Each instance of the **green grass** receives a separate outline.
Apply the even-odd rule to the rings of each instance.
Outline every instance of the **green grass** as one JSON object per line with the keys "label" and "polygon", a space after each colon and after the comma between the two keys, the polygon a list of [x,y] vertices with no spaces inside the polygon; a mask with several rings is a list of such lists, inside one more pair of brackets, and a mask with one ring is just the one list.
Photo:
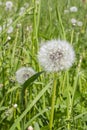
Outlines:
{"label": "green grass", "polygon": [[[39,4],[34,0],[17,0],[13,1],[13,6],[12,11],[5,11],[5,4],[6,0],[4,0],[2,5],[0,5],[0,24],[3,28],[0,34],[0,130],[26,130],[30,125],[34,127],[34,130],[49,130],[49,122],[51,122],[54,130],[87,130],[87,8],[87,3],[83,4],[81,0],[39,0]],[[38,72],[44,71],[39,64],[37,57],[38,50],[41,42],[53,39],[59,39],[65,39],[71,43],[74,48],[76,56],[75,62],[73,66],[67,71],[59,72],[56,78],[56,97],[54,109],[54,118],[52,123],[50,120],[51,116],[50,114],[51,108],[52,88],[54,80],[54,77],[52,73],[48,73],[44,72],[40,76]],[[21,104],[20,98],[21,92],[23,86],[17,83],[15,76],[15,72],[22,66],[28,66],[33,67],[37,74],[36,78],[33,77],[32,81],[28,80],[27,84],[25,83],[25,87],[23,95],[24,104]],[[70,21],[72,17],[78,20],[83,22],[83,26],[79,27],[80,26],[73,26]],[[74,13],[68,13],[64,14],[64,10],[68,9],[72,6],[76,6],[78,9],[78,11]],[[26,2],[30,4],[26,9],[25,7],[25,12],[21,15],[19,15],[20,9],[22,7],[24,7]],[[13,32],[7,35],[7,29],[8,31],[9,26],[13,26]],[[13,22],[8,26],[8,18],[12,18]],[[12,107],[15,103],[18,105],[17,108]],[[8,36],[12,37],[9,41]],[[21,24],[20,28],[17,24]]]}

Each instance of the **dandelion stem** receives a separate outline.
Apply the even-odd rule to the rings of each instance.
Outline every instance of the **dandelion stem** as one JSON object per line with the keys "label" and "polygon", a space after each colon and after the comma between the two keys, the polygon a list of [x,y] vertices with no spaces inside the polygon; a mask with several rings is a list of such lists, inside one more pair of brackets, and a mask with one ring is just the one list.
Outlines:
{"label": "dandelion stem", "polygon": [[49,126],[50,130],[52,130],[53,123],[54,113],[54,109],[56,96],[56,84],[57,86],[56,74],[54,74],[54,81],[53,85],[52,96],[51,109],[50,118],[51,116],[50,121],[50,122]]}
{"label": "dandelion stem", "polygon": [[70,87],[69,80],[69,73],[70,72],[66,71],[66,75],[67,87],[67,117],[68,121],[67,126],[67,130],[70,130],[70,126],[71,128],[70,123],[70,111],[69,110],[71,102],[71,98],[69,88]]}

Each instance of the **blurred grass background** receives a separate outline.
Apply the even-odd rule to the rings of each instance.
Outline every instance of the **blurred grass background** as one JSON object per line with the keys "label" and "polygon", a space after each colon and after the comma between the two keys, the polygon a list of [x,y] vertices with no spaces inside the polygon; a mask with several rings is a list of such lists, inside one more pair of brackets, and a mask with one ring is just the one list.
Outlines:
{"label": "blurred grass background", "polygon": [[[28,86],[25,92],[25,96],[24,98],[25,102],[23,112],[21,109],[20,99],[21,87],[17,82],[15,78],[15,73],[20,67],[25,66],[29,66],[34,68],[37,73],[43,69],[38,65],[37,54],[41,42],[52,39],[65,39],[72,44],[75,50],[76,55],[76,59],[74,65],[69,71],[65,72],[60,72],[58,75],[57,90],[56,94],[57,96],[55,108],[55,112],[53,130],[86,130],[87,128],[87,68],[87,3],[80,0],[42,0],[19,0],[11,1],[13,5],[11,10],[6,10],[6,0],[0,1],[0,60],[0,130],[26,130],[29,125],[32,125],[34,128],[34,130],[48,130],[48,128],[50,117],[49,111],[50,113],[51,95],[51,88],[53,80],[53,74],[44,73],[34,82],[32,86]],[[73,25],[71,22],[72,17],[83,23],[82,26]],[[79,10],[76,12],[69,12],[71,6],[76,6]],[[72,114],[70,117],[70,112],[72,104],[72,98],[74,94],[74,101]],[[68,13],[64,13],[65,9],[69,11]],[[14,108],[14,104],[17,104],[17,108]],[[11,31],[10,26],[13,30]],[[74,92],[76,86],[76,91]],[[19,119],[15,122],[15,121],[16,119]]]}

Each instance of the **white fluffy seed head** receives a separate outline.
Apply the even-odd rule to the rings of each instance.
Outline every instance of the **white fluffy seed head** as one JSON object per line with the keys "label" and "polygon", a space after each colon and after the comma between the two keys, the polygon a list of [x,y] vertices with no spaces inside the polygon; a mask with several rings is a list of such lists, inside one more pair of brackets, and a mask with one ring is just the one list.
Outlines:
{"label": "white fluffy seed head", "polygon": [[73,7],[70,7],[70,12],[77,12],[78,10],[79,9],[75,6],[71,6]]}
{"label": "white fluffy seed head", "polygon": [[18,83],[22,84],[29,78],[35,74],[35,71],[30,67],[24,67],[20,68],[18,71],[17,69],[16,75],[16,79],[18,82]]}
{"label": "white fluffy seed head", "polygon": [[73,19],[72,17],[71,22],[73,25],[76,25],[77,21],[74,17]]}
{"label": "white fluffy seed head", "polygon": [[38,53],[38,59],[41,65],[46,71],[51,72],[57,72],[63,70],[65,70],[71,67],[73,63],[75,58],[75,54],[73,49],[71,45],[66,41],[58,40],[53,40],[49,41],[45,43],[43,43]]}
{"label": "white fluffy seed head", "polygon": [[6,10],[11,10],[13,6],[13,3],[11,1],[7,1],[6,4],[6,8],[5,6]]}
{"label": "white fluffy seed head", "polygon": [[29,125],[28,130],[33,130],[33,128],[34,127],[30,126]]}
{"label": "white fluffy seed head", "polygon": [[16,107],[19,105],[15,104],[13,106],[14,108],[18,108]]}
{"label": "white fluffy seed head", "polygon": [[83,22],[79,21],[77,21],[77,25],[81,27],[83,26]]}
{"label": "white fluffy seed head", "polygon": [[13,32],[13,27],[11,26],[10,25],[7,31],[7,34],[9,34]]}
{"label": "white fluffy seed head", "polygon": [[25,7],[21,7],[20,10],[19,15],[23,15],[23,14],[25,11]]}

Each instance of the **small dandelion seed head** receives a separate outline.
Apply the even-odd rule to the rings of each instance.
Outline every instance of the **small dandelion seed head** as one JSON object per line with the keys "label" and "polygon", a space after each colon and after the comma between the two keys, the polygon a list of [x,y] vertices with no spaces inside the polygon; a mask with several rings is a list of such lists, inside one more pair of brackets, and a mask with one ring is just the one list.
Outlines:
{"label": "small dandelion seed head", "polygon": [[23,15],[23,14],[25,11],[25,7],[21,7],[20,10],[19,15]]}
{"label": "small dandelion seed head", "polygon": [[77,22],[78,21],[74,18],[73,18],[70,20],[72,24],[73,25],[75,26]]}
{"label": "small dandelion seed head", "polygon": [[83,22],[79,21],[77,21],[77,25],[80,27],[82,27],[83,26]]}
{"label": "small dandelion seed head", "polygon": [[75,6],[71,6],[73,7],[70,7],[70,12],[77,12],[78,10],[79,9]]}
{"label": "small dandelion seed head", "polygon": [[9,35],[7,38],[8,41],[12,39],[11,38]]}
{"label": "small dandelion seed head", "polygon": [[11,26],[10,25],[7,31],[7,34],[9,34],[13,32],[13,27]]}
{"label": "small dandelion seed head", "polygon": [[57,40],[53,40],[49,41],[43,44],[42,45],[38,53],[38,59],[40,63],[45,70],[49,72],[56,72],[61,70],[65,70],[72,66],[72,65],[74,61],[75,55],[74,51],[72,47],[67,41]]}
{"label": "small dandelion seed head", "polygon": [[31,126],[29,126],[27,130],[33,130],[33,127]]}
{"label": "small dandelion seed head", "polygon": [[14,108],[18,108],[16,107],[19,105],[15,104],[13,106]]}
{"label": "small dandelion seed head", "polygon": [[2,31],[2,26],[0,26],[0,34]]}
{"label": "small dandelion seed head", "polygon": [[13,3],[10,1],[8,1],[7,0],[5,9],[7,10],[11,10],[13,6]]}
{"label": "small dandelion seed head", "polygon": [[17,69],[16,75],[16,79],[18,82],[18,83],[22,84],[29,78],[35,74],[35,71],[30,67],[24,67],[20,68],[18,71]]}

